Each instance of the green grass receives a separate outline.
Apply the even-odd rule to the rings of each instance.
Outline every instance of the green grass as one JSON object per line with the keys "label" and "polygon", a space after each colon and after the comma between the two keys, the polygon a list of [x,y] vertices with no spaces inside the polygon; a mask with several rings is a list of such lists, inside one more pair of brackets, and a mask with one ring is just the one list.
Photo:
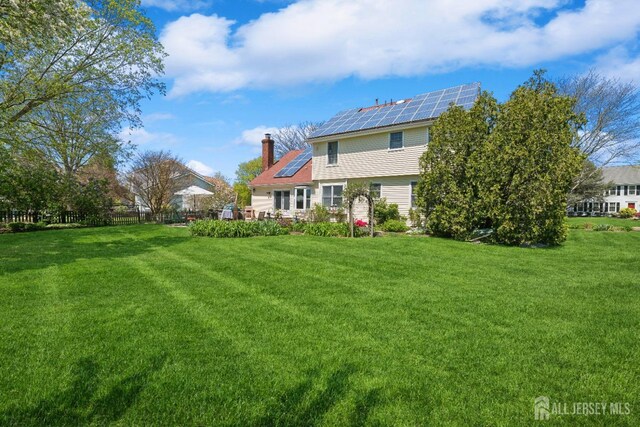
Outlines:
{"label": "green grass", "polygon": [[186,229],[157,226],[125,226],[0,235],[0,425],[76,425],[80,424],[163,425],[533,425],[533,400],[543,394],[558,402],[629,402],[632,412],[626,416],[553,416],[550,425],[638,425],[640,421],[640,312],[639,261],[640,233],[597,233],[572,229],[568,243],[556,249],[528,249],[470,244],[435,238],[412,237],[351,239],[291,236],[239,239],[190,238]]}
{"label": "green grass", "polygon": [[625,219],[612,217],[571,217],[566,219],[569,224],[582,224],[586,223],[597,224],[608,224],[619,227],[622,226],[629,225],[633,227],[640,227],[640,220],[629,219]]}

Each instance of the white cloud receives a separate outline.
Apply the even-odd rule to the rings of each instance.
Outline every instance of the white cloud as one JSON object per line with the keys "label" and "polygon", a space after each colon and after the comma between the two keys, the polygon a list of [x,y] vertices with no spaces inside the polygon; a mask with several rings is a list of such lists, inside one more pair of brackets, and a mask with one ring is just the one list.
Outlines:
{"label": "white cloud", "polygon": [[153,123],[153,122],[169,120],[173,119],[176,117],[174,115],[170,113],[165,113],[160,112],[156,113],[153,113],[146,115],[142,118],[145,123]]}
{"label": "white cloud", "polygon": [[170,133],[156,132],[150,132],[143,128],[138,128],[134,129],[125,129],[120,132],[120,140],[129,141],[137,146],[147,145],[151,145],[155,148],[164,146],[173,145],[178,142],[178,138],[174,135]]}
{"label": "white cloud", "polygon": [[199,10],[210,7],[212,4],[212,0],[142,0],[141,4],[145,7],[155,7],[163,9],[170,12],[183,11],[190,11]]}
{"label": "white cloud", "polygon": [[195,160],[191,160],[186,163],[187,167],[188,167],[198,173],[205,176],[209,176],[213,175],[214,171],[214,169],[207,165],[199,161]]}
{"label": "white cloud", "polygon": [[[175,78],[170,96],[178,96],[197,91],[226,92],[248,87],[257,88],[337,80],[352,76],[369,79],[391,76],[421,75],[480,65],[519,67],[595,51],[636,37],[640,27],[640,8],[635,0],[587,0],[583,8],[572,10],[563,9],[566,0],[525,0],[516,2],[504,0],[434,0],[429,2],[422,0],[304,0],[275,11],[232,30],[233,22],[223,17],[197,14],[182,17],[166,25],[161,34],[161,40],[169,54],[166,63],[167,76]],[[545,25],[538,25],[535,20],[542,12],[554,16]]]}
{"label": "white cloud", "polygon": [[624,81],[632,81],[640,85],[640,57],[633,55],[626,47],[620,46],[612,49],[605,54],[599,57],[596,62],[596,68],[603,74],[611,78],[618,78]]}
{"label": "white cloud", "polygon": [[241,136],[234,141],[237,144],[242,145],[246,145],[254,147],[261,147],[261,142],[264,137],[265,133],[274,133],[279,129],[274,127],[259,126],[252,129],[242,131]]}

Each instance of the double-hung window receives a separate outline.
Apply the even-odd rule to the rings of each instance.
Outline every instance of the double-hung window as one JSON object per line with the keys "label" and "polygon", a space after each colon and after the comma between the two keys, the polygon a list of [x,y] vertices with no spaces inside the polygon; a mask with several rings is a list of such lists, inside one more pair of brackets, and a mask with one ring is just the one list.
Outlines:
{"label": "double-hung window", "polygon": [[381,184],[379,183],[371,183],[370,188],[370,196],[375,199],[379,199],[381,196]]}
{"label": "double-hung window", "polygon": [[276,190],[278,191],[274,191],[274,206],[275,210],[283,210],[287,211],[290,210],[290,190],[282,191]]}
{"label": "double-hung window", "polygon": [[398,149],[403,148],[403,132],[393,132],[388,135],[390,135],[389,140],[389,149]]}
{"label": "double-hung window", "polygon": [[628,189],[628,194],[631,195],[636,195],[636,190],[637,186],[633,185],[630,185]]}
{"label": "double-hung window", "polygon": [[327,147],[327,164],[332,165],[336,165],[338,162],[338,144],[337,140],[332,142],[328,142]]}
{"label": "double-hung window", "polygon": [[303,210],[311,208],[311,188],[295,188],[295,198],[296,210]]}
{"label": "double-hung window", "polygon": [[338,207],[342,206],[342,199],[343,185],[330,185],[328,186],[322,186],[322,202],[323,206],[328,207]]}

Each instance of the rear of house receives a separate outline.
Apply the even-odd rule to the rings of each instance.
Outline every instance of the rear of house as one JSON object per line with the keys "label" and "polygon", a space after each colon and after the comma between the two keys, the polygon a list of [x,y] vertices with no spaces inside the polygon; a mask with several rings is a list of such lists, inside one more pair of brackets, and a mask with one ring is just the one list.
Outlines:
{"label": "rear of house", "polygon": [[[410,208],[415,207],[414,189],[419,178],[419,160],[429,144],[429,128],[438,116],[453,104],[469,109],[478,97],[480,86],[477,82],[418,95],[411,98],[347,110],[337,114],[312,133],[309,139],[310,150],[289,152],[275,164],[273,158],[273,143],[267,135],[263,141],[263,173],[250,183],[252,194],[252,204],[255,211],[280,212],[285,216],[301,215],[317,203],[334,210],[342,208],[342,192],[350,182],[369,182],[375,196],[385,198],[387,202],[397,204],[401,215],[408,216]],[[356,203],[354,213],[357,219],[367,219],[367,203]]]}

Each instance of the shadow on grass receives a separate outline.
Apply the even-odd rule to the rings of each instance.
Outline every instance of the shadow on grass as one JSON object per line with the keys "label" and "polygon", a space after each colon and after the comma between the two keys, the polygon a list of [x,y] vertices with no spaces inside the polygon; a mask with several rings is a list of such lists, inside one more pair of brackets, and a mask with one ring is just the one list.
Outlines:
{"label": "shadow on grass", "polygon": [[98,375],[99,367],[92,359],[86,358],[80,359],[73,368],[73,381],[68,388],[49,398],[42,400],[31,407],[21,408],[11,408],[0,415],[0,424],[5,425],[28,426],[53,425],[80,425],[97,424],[101,425],[115,422],[121,418],[134,403],[147,384],[151,375],[162,368],[167,358],[162,356],[151,359],[145,368],[120,380],[109,389],[106,393],[98,395],[99,383]]}
{"label": "shadow on grass", "polygon": [[[110,259],[123,258],[140,254],[156,248],[165,248],[184,242],[188,237],[169,235],[161,235],[162,231],[154,233],[136,231],[125,227],[102,227],[93,229],[71,230],[57,230],[42,232],[26,233],[22,235],[11,236],[2,243],[4,247],[0,254],[0,276],[6,274],[29,270],[45,268],[55,265],[62,265],[71,263],[79,259],[89,259],[106,258]],[[95,241],[87,241],[94,237]]]}
{"label": "shadow on grass", "polygon": [[[319,390],[317,385],[319,376],[318,371],[311,372],[304,381],[291,389],[284,392],[279,398],[277,403],[267,409],[266,414],[253,424],[260,426],[286,426],[290,425],[311,426],[321,424],[324,416],[350,392],[349,378],[356,370],[351,366],[345,366],[333,372]],[[356,398],[355,407],[349,418],[349,425],[356,426],[365,425],[371,411],[377,404],[379,400],[379,389],[373,389]]]}

